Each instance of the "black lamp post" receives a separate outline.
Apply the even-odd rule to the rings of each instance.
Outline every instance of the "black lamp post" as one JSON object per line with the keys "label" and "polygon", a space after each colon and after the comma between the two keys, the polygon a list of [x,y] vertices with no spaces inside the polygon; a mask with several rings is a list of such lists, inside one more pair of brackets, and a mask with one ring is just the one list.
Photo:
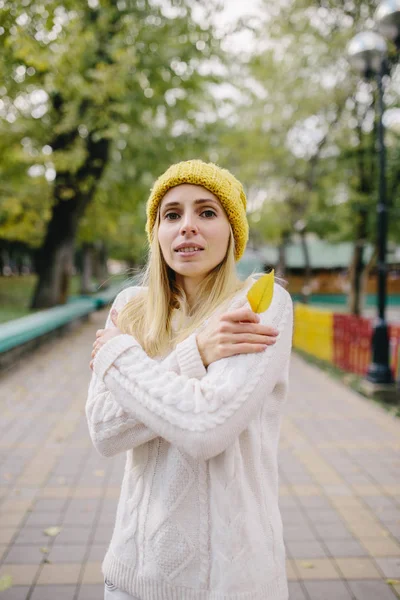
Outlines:
{"label": "black lamp post", "polygon": [[400,0],[383,0],[377,8],[374,17],[375,21],[381,34],[394,42],[398,50],[400,49]]}
{"label": "black lamp post", "polygon": [[[386,260],[387,238],[387,204],[386,181],[386,152],[384,136],[383,112],[384,114],[383,77],[388,71],[387,60],[387,44],[382,35],[373,31],[366,31],[356,35],[350,42],[348,48],[349,61],[364,77],[369,78],[375,76],[378,90],[378,142],[379,164],[379,194],[377,206],[378,279],[378,294],[377,299],[378,313],[374,328],[372,342],[372,361],[368,369],[367,378],[370,382],[378,384],[393,384],[393,378],[389,363],[389,342],[388,327],[385,315],[387,292],[387,273]],[[380,29],[394,41],[399,42],[400,10],[400,0],[386,0],[379,5],[375,16]]]}

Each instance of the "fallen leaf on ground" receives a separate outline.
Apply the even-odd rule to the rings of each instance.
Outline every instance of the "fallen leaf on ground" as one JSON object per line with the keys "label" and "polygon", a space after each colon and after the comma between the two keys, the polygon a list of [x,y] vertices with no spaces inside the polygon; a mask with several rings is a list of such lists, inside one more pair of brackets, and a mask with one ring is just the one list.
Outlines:
{"label": "fallen leaf on ground", "polygon": [[386,582],[387,583],[390,585],[396,585],[400,584],[400,580],[394,579],[387,579]]}
{"label": "fallen leaf on ground", "polygon": [[39,550],[44,554],[46,554],[50,552],[49,548],[45,547],[40,547]]}
{"label": "fallen leaf on ground", "polygon": [[52,537],[53,537],[59,534],[61,530],[61,527],[54,526],[48,528],[43,531],[45,535]]}
{"label": "fallen leaf on ground", "polygon": [[302,567],[310,569],[310,568],[314,568],[314,564],[310,562],[302,562],[300,563]]}
{"label": "fallen leaf on ground", "polygon": [[0,592],[4,591],[12,587],[12,576],[6,574],[0,577]]}

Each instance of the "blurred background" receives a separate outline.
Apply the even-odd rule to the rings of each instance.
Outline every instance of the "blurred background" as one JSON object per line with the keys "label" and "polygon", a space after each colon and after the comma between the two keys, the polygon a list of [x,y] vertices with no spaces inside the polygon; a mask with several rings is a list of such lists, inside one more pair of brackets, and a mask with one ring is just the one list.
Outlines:
{"label": "blurred background", "polygon": [[[232,170],[246,188],[251,241],[238,269],[240,276],[272,267],[288,282],[288,289],[302,311],[302,323],[313,322],[295,339],[299,348],[354,372],[365,373],[370,361],[374,318],[379,302],[387,311],[392,377],[398,376],[400,304],[400,74],[395,34],[386,35],[386,47],[353,47],[353,65],[349,44],[358,33],[377,31],[377,0],[254,0],[225,2],[190,0],[64,0],[0,0],[0,230],[0,322],[4,323],[93,294],[124,279],[146,260],[145,205],[153,180],[172,163],[196,157]],[[357,358],[337,358],[338,344],[347,345],[359,335]],[[385,206],[388,226],[379,221],[377,206]],[[384,244],[385,281],[378,286]],[[399,24],[400,7],[392,0],[395,23]],[[384,148],[379,136],[383,123],[385,130]],[[383,92],[384,108],[380,113],[380,88]]]}
{"label": "blurred background", "polygon": [[400,600],[400,197],[400,0],[0,0],[0,600],[99,600],[105,585],[100,565],[112,535],[125,458],[123,452],[111,459],[99,456],[89,439],[84,404],[91,375],[89,360],[96,329],[104,326],[110,303],[146,262],[145,205],[154,179],[174,162],[197,157],[229,169],[243,182],[248,199],[249,244],[237,267],[240,278],[274,268],[294,299],[294,331],[288,400],[279,448],[279,489],[291,600]]}

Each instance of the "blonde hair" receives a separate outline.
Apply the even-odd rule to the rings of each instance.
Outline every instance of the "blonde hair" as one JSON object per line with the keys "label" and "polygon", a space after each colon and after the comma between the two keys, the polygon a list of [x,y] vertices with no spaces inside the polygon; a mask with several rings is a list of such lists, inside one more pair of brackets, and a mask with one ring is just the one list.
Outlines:
{"label": "blonde hair", "polygon": [[[224,259],[206,276],[198,287],[195,304],[190,309],[184,289],[177,284],[174,271],[168,266],[162,254],[157,235],[161,215],[158,210],[149,249],[148,259],[144,268],[135,278],[135,285],[143,286],[141,291],[125,305],[118,316],[117,325],[121,332],[133,335],[148,355],[152,357],[163,356],[192,333],[213,313],[218,309],[224,309],[234,295],[248,286],[253,275],[248,276],[243,282],[237,275],[235,265],[235,242],[231,226],[228,248]],[[174,307],[180,309],[183,316],[190,316],[192,320],[188,325],[184,325],[173,332],[171,325],[171,319]]]}

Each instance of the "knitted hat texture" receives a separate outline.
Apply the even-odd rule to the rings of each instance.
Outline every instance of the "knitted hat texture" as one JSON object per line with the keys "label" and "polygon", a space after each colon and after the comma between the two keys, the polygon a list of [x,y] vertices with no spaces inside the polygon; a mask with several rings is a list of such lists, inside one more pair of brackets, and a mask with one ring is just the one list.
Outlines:
{"label": "knitted hat texture", "polygon": [[212,163],[206,163],[200,160],[188,160],[170,166],[156,181],[151,191],[146,207],[147,222],[146,231],[150,242],[156,218],[158,207],[163,197],[170,188],[186,183],[200,185],[207,189],[217,196],[226,213],[232,228],[235,244],[235,260],[238,261],[244,252],[248,239],[249,228],[246,213],[246,197],[241,183],[227,170],[223,169]]}

